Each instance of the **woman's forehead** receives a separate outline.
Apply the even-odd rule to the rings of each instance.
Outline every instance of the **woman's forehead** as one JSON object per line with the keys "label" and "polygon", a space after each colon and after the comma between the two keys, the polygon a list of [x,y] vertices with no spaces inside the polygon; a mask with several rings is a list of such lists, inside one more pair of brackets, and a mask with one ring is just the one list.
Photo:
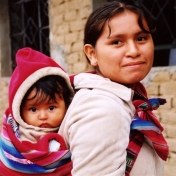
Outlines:
{"label": "woman's forehead", "polygon": [[[125,10],[125,11],[118,13],[114,15],[107,21],[106,22],[103,27],[103,31],[101,32],[107,31],[110,37],[110,33],[111,35],[113,31],[120,31],[118,32],[123,33],[123,31],[130,30],[135,27],[137,29],[138,27],[138,32],[143,31],[140,26],[138,20],[139,17],[137,13],[134,12],[129,10]],[[149,30],[148,24],[147,23],[144,17],[141,22],[142,22],[143,27],[147,30]]]}

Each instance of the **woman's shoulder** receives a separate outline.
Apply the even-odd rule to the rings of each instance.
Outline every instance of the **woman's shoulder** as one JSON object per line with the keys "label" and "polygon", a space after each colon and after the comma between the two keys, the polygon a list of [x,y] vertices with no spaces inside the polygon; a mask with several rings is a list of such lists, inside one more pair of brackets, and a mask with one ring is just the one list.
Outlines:
{"label": "woman's shoulder", "polygon": [[82,96],[86,95],[86,90],[89,94],[91,93],[92,95],[90,96],[95,96],[97,95],[106,97],[114,97],[122,99],[124,101],[131,101],[133,93],[133,90],[122,85],[118,83],[116,83],[107,78],[105,78],[99,75],[95,74],[85,73],[81,73],[75,77],[74,84],[76,91],[79,92],[79,96],[84,95]]}

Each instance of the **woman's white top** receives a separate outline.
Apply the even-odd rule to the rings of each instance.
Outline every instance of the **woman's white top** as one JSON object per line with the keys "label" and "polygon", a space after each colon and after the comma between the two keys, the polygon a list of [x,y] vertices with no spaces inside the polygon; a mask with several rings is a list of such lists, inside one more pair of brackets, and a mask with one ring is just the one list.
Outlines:
{"label": "woman's white top", "polygon": [[[74,77],[75,89],[79,90],[74,97],[72,102],[60,127],[59,132],[64,138],[72,154],[73,167],[72,172],[72,176],[125,176],[126,158],[126,149],[129,142],[130,126],[135,110],[135,109],[132,103],[133,90],[122,85],[111,81],[108,79],[95,74],[86,73],[82,73]],[[132,171],[130,176],[162,176],[163,165],[151,146],[147,143],[145,143],[142,148],[138,158]]]}

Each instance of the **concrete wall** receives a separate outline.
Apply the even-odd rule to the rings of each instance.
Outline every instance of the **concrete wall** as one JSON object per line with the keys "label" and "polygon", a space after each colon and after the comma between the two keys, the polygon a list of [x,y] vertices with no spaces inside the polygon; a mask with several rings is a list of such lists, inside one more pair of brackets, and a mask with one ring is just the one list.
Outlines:
{"label": "concrete wall", "polygon": [[[80,72],[87,71],[89,67],[83,53],[83,31],[86,20],[88,16],[92,10],[92,0],[49,0],[50,29],[50,36],[51,56],[57,61],[62,64],[69,74],[79,73]],[[143,82],[147,89],[149,97],[161,97],[167,99],[167,104],[159,108],[155,113],[161,122],[165,129],[164,134],[169,144],[170,148],[170,154],[168,160],[165,164],[164,176],[175,176],[176,170],[176,105],[176,66],[174,67],[157,67],[153,68],[147,77],[143,81]],[[5,108],[7,107],[7,94],[8,84],[9,78],[0,79],[0,116],[2,116]]]}

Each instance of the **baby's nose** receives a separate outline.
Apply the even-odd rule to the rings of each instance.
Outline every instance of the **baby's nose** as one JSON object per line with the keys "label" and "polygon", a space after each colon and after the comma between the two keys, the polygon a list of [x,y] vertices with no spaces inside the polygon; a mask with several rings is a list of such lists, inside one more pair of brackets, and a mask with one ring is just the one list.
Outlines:
{"label": "baby's nose", "polygon": [[41,110],[39,115],[39,119],[42,120],[44,120],[48,118],[47,116],[47,112],[45,110]]}

